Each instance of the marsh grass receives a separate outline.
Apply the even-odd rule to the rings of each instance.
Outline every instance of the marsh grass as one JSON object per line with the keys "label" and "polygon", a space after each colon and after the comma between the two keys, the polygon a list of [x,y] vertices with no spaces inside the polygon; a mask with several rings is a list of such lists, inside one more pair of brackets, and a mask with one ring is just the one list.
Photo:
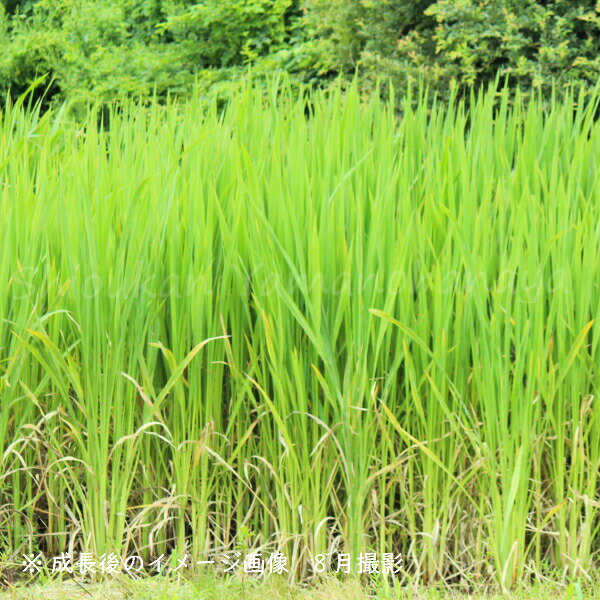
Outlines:
{"label": "marsh grass", "polygon": [[34,107],[10,104],[0,119],[0,459],[0,540],[7,556],[39,548],[49,553],[85,549],[95,552],[190,553],[194,559],[234,546],[241,527],[254,531],[251,546],[283,551],[294,564],[294,576],[311,575],[311,557],[318,553],[402,552],[406,582],[495,581],[504,588],[548,573],[585,579],[598,567],[600,438],[597,387],[599,364],[600,130],[597,91],[527,103],[496,89],[441,106],[422,96],[388,101],[335,91],[297,98],[283,86],[266,92],[245,85],[223,109],[197,100],[163,105],[111,107],[106,129],[94,108],[79,122],[65,109],[40,114]]}

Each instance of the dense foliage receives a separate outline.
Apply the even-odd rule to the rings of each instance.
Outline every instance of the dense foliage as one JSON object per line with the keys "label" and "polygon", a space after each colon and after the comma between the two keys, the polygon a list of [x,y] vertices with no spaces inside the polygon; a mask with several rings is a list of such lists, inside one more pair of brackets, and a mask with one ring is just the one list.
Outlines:
{"label": "dense foliage", "polygon": [[403,119],[397,119],[396,107],[375,97],[366,102],[351,88],[346,94],[317,91],[302,99],[274,87],[265,93],[246,88],[221,110],[197,99],[165,105],[119,106],[109,112],[110,130],[100,129],[95,111],[79,121],[62,108],[40,113],[12,106],[0,118],[0,513],[0,557],[38,547],[53,555],[67,549],[159,555],[190,552],[194,559],[247,542],[255,548],[284,551],[300,576],[311,572],[311,558],[318,553],[402,552],[407,559],[402,581],[496,581],[506,587],[530,577],[591,575],[600,561],[599,476],[600,246],[600,121],[593,119],[600,99],[576,96],[526,104],[493,90],[468,104],[428,104],[405,97]]}
{"label": "dense foliage", "polygon": [[435,90],[446,91],[450,83],[469,84],[488,80],[500,73],[527,88],[544,86],[550,82],[597,81],[600,73],[600,3],[595,0],[579,2],[572,0],[415,0],[221,0],[4,0],[0,8],[0,38],[4,47],[0,62],[0,91],[22,92],[40,73],[51,73],[54,79],[50,92],[77,99],[125,94],[144,95],[186,91],[195,79],[203,84],[233,81],[249,63],[259,72],[280,69],[293,73],[298,82],[322,83],[334,76],[351,77],[358,68],[367,89],[379,79],[391,80],[401,90],[409,80],[424,78]]}

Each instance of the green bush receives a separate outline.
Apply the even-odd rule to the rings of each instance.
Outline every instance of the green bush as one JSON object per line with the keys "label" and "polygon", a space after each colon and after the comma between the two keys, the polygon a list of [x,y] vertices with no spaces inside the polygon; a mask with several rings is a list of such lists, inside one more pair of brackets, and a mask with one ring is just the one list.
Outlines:
{"label": "green bush", "polygon": [[560,81],[579,79],[592,81],[598,77],[600,64],[600,4],[595,1],[577,2],[570,0],[556,0],[552,2],[537,2],[533,0],[515,0],[476,2],[472,0],[439,0],[427,12],[436,18],[437,25],[433,34],[437,44],[436,51],[459,81],[471,84],[481,80],[493,78],[497,71],[510,76],[516,81],[538,88],[554,78]]}
{"label": "green bush", "polygon": [[307,0],[303,3],[304,13],[303,23],[305,35],[305,40],[301,47],[302,51],[302,61],[299,65],[309,71],[314,71],[321,77],[325,75],[349,72],[356,68],[364,43],[363,35],[360,25],[360,20],[362,9],[360,2],[353,0],[337,2],[333,0]]}
{"label": "green bush", "polygon": [[41,74],[50,73],[55,81],[54,90],[76,99],[88,99],[105,93],[147,93],[160,78],[160,74],[173,76],[170,59],[159,61],[164,52],[157,39],[142,35],[130,25],[135,15],[127,11],[133,3],[129,0],[120,2],[68,0],[42,0],[13,15],[8,29],[9,41],[0,61],[0,83],[3,93],[9,89],[14,93],[19,93]]}
{"label": "green bush", "polygon": [[237,0],[193,2],[178,0],[40,0],[9,6],[13,16],[0,16],[0,36],[7,39],[6,50],[0,59],[0,92],[20,93],[41,74],[51,73],[55,84],[52,90],[77,101],[126,95],[146,97],[156,92],[160,95],[188,90],[195,79],[208,80],[201,74],[207,69],[246,65],[285,49],[293,21],[294,9],[291,0]]}
{"label": "green bush", "polygon": [[306,47],[320,50],[315,60],[322,73],[340,73],[347,76],[359,69],[363,86],[372,87],[376,80],[392,79],[397,88],[403,89],[409,82],[421,77],[437,91],[447,91],[452,82],[462,85],[488,82],[500,74],[525,88],[547,87],[552,82],[596,82],[600,74],[600,2],[593,0],[578,2],[571,0],[552,0],[544,2],[533,0],[422,0],[414,2],[399,0],[313,0],[306,2],[307,14],[305,20],[309,42]]}
{"label": "green bush", "polygon": [[175,41],[180,43],[188,59],[193,61],[194,65],[225,67],[255,60],[273,50],[280,49],[285,44],[287,36],[286,21],[286,14],[292,3],[290,0],[209,0],[191,5],[187,2],[180,0],[171,0],[165,4],[168,9],[167,21],[163,28],[172,33]]}
{"label": "green bush", "polygon": [[222,82],[235,81],[241,69],[251,64],[259,71],[286,70],[305,83],[320,85],[337,76],[350,79],[358,69],[363,87],[370,91],[378,81],[391,80],[400,92],[415,79],[425,79],[430,88],[445,93],[453,83],[463,86],[490,81],[499,74],[526,89],[547,88],[551,82],[596,82],[600,76],[600,2],[565,0],[414,0],[172,0],[29,0],[17,2],[5,0],[0,15],[0,36],[5,50],[0,57],[0,92],[20,93],[42,73],[52,73],[55,84],[51,92],[77,99],[113,97],[120,94],[144,96],[186,91],[194,80]]}

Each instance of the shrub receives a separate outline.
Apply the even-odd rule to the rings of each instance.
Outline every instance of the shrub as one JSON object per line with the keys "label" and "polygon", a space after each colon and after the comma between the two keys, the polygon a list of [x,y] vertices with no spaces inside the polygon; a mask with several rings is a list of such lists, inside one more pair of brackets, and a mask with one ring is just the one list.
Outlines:
{"label": "shrub", "polygon": [[[0,92],[22,92],[40,73],[53,73],[56,91],[73,98],[111,97],[118,93],[141,95],[187,90],[194,79],[235,81],[239,68],[252,64],[260,71],[277,68],[294,74],[297,79],[318,86],[338,76],[348,80],[358,68],[363,86],[368,92],[381,80],[391,80],[401,91],[415,79],[424,79],[431,88],[445,94],[453,82],[463,86],[487,82],[500,74],[524,88],[549,88],[551,82],[596,82],[600,75],[600,2],[565,0],[436,0],[222,0],[40,0],[5,3],[0,19],[0,38],[5,39],[5,50],[0,60]],[[226,69],[218,74],[206,74],[214,69]]]}
{"label": "shrub", "polygon": [[[546,2],[531,0],[448,0],[407,2],[403,0],[315,0],[307,3],[306,27],[313,46],[321,49],[319,57],[322,72],[335,72],[350,75],[358,66],[364,83],[371,88],[378,79],[391,78],[398,88],[405,88],[408,81],[423,77],[435,90],[448,90],[450,82],[466,85],[488,82],[499,74],[508,76],[513,83],[528,88],[547,87],[553,80],[561,83],[577,81],[596,82],[600,73],[600,3],[595,0],[580,2],[569,0],[553,0]],[[325,17],[332,25],[324,26]]]}
{"label": "shrub", "polygon": [[281,48],[287,39],[286,14],[292,0],[208,0],[190,5],[185,1],[172,0],[166,3],[169,12],[165,26],[166,30],[172,33],[176,42],[180,42],[188,58],[197,65],[223,67],[253,61],[271,51]]}
{"label": "shrub", "polygon": [[433,34],[437,44],[436,51],[459,81],[469,84],[493,78],[497,72],[511,76],[515,80],[538,88],[552,79],[565,80],[593,80],[598,76],[600,64],[598,57],[600,53],[600,4],[595,1],[577,2],[570,0],[556,0],[552,2],[538,2],[534,0],[514,0],[477,2],[473,0],[439,0],[426,11],[436,18],[437,25]]}
{"label": "shrub", "polygon": [[110,98],[120,95],[148,96],[156,91],[159,95],[188,89],[196,76],[206,69],[244,65],[285,48],[297,6],[289,0],[261,0],[192,2],[179,0],[120,0],[113,2],[106,0],[42,0],[10,7],[14,14],[9,18],[0,18],[0,35],[8,38],[7,48],[0,60],[0,91],[19,94],[42,73],[51,73],[56,84],[53,91],[76,100],[95,98]]}

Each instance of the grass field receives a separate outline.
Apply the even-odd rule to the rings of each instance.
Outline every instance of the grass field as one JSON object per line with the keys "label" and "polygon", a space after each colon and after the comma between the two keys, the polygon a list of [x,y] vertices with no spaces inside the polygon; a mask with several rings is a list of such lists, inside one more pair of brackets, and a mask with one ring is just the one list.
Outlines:
{"label": "grass field", "polygon": [[553,100],[523,102],[493,89],[465,103],[435,104],[418,95],[393,101],[360,98],[356,91],[317,93],[301,98],[275,86],[262,93],[247,85],[224,108],[194,100],[162,106],[121,106],[75,119],[66,108],[42,114],[21,104],[9,106],[0,117],[0,544],[4,558],[31,552],[138,553],[147,558],[186,552],[196,561],[238,547],[284,552],[296,577],[311,575],[317,553],[335,562],[339,553],[402,553],[401,582],[450,585],[463,581],[492,582],[504,590],[540,575],[585,581],[596,574],[600,557],[599,533],[600,412],[598,408],[600,239],[600,128],[597,90]]}
{"label": "grass field", "polygon": [[0,600],[82,600],[86,598],[101,600],[209,600],[223,600],[234,598],[245,600],[453,600],[538,600],[542,598],[549,600],[595,600],[600,592],[600,587],[585,587],[575,584],[568,586],[559,586],[551,584],[539,584],[507,594],[480,591],[468,593],[428,588],[398,589],[376,589],[364,585],[355,580],[343,583],[335,580],[329,580],[313,586],[291,586],[271,581],[246,583],[243,587],[239,581],[217,581],[213,579],[179,583],[169,579],[161,582],[135,581],[128,580],[98,585],[83,585],[69,582],[14,589],[9,592],[0,593]]}

